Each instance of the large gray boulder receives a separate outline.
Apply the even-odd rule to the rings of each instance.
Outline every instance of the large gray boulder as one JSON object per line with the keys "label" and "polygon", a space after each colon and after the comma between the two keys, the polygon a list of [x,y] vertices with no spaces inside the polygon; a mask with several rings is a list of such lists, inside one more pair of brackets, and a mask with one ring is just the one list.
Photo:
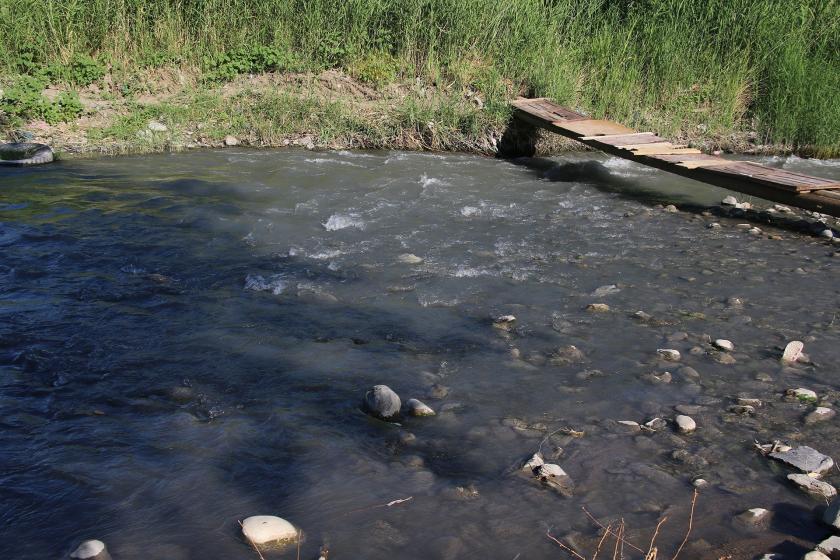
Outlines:
{"label": "large gray boulder", "polygon": [[820,476],[833,468],[834,464],[832,458],[808,446],[800,446],[784,451],[777,451],[769,454],[770,457],[786,464],[805,473],[815,473]]}
{"label": "large gray boulder", "polygon": [[27,166],[45,164],[54,161],[54,155],[52,149],[46,144],[28,143],[14,143],[0,144],[0,165],[21,166]]}
{"label": "large gray boulder", "polygon": [[364,408],[367,413],[378,418],[388,420],[399,416],[401,405],[401,401],[398,395],[386,385],[376,385],[365,393],[363,404]]}

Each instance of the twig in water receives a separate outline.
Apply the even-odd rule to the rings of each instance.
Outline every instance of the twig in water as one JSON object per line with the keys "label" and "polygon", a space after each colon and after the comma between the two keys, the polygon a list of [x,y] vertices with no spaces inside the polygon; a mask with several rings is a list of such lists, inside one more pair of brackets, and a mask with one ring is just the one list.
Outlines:
{"label": "twig in water", "polygon": [[[593,555],[592,560],[596,560],[602,546],[602,545],[607,537],[610,533],[609,530],[604,530],[603,534],[599,542]],[[611,525],[607,527],[611,527]]]}
{"label": "twig in water", "polygon": [[297,560],[300,560],[301,546],[301,532],[299,529],[297,532]]}
{"label": "twig in water", "polygon": [[552,535],[549,528],[546,533],[547,537],[554,542],[564,550],[579,560],[587,560],[585,558],[563,543],[556,538]]}
{"label": "twig in water", "polygon": [[619,556],[619,551],[621,550],[623,555],[623,547],[621,546],[623,541],[624,527],[625,526],[623,518],[622,518],[619,525],[618,532],[614,549],[612,560],[618,560]]}
{"label": "twig in water", "polygon": [[667,516],[665,516],[658,523],[652,536],[647,554],[645,556],[645,560],[653,560],[656,558],[657,550],[654,546],[655,541],[657,537],[661,527],[667,520]]}
{"label": "twig in water", "polygon": [[411,496],[406,498],[393,500],[387,503],[370,506],[349,511],[345,515],[351,514],[378,508],[389,507],[407,502],[413,499],[413,496]]}
{"label": "twig in water", "polygon": [[672,560],[676,560],[689,538],[690,534],[692,530],[693,523],[693,519],[695,508],[697,498],[699,493],[695,488],[692,500],[690,514],[687,531],[683,540],[676,552],[672,558]]}
{"label": "twig in water", "polygon": [[[626,540],[610,530],[611,534],[625,544],[630,547],[639,552],[644,554],[645,551]],[[600,522],[583,506],[582,509],[587,516],[597,525],[603,529],[609,529]]]}
{"label": "twig in water", "polygon": [[[261,560],[265,560],[265,559],[261,553],[257,546],[251,539],[246,536],[246,539],[253,548],[257,554],[260,559]],[[239,523],[242,528],[243,524],[241,520],[238,520],[238,524]]]}

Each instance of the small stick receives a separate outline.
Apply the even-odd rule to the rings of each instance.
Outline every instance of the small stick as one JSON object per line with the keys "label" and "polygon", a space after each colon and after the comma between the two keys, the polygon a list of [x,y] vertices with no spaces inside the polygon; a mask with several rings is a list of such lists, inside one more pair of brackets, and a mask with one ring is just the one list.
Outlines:
{"label": "small stick", "polygon": [[690,514],[687,531],[683,540],[676,552],[672,558],[672,560],[676,560],[689,538],[689,536],[692,530],[693,523],[693,519],[695,508],[696,501],[699,493],[695,488],[692,500]]}
{"label": "small stick", "polygon": [[624,528],[624,523],[623,518],[619,524],[618,533],[614,549],[612,560],[618,560],[619,549],[622,541],[622,537]]}
{"label": "small stick", "polygon": [[579,560],[587,560],[579,554],[569,547],[564,544],[553,536],[551,534],[549,529],[546,533],[547,537],[554,542],[564,550]]}
{"label": "small stick", "polygon": [[297,560],[300,560],[301,546],[301,532],[299,529],[297,532]]}
{"label": "small stick", "polygon": [[[603,524],[596,519],[592,514],[588,512],[584,506],[582,509],[587,516],[596,524],[603,529],[606,529]],[[644,553],[644,551],[630,542],[624,540],[623,537],[620,537],[613,532],[610,533],[617,538],[619,538],[629,546],[635,550],[639,552]]]}
{"label": "small stick", "polygon": [[648,551],[645,557],[647,559],[651,557],[651,554],[654,550],[654,545],[656,537],[657,537],[661,527],[667,520],[667,516],[664,516],[659,522],[656,527],[651,539]]}
{"label": "small stick", "polygon": [[[257,554],[260,559],[261,560],[265,560],[265,559],[256,545],[251,539],[246,536],[245,538],[253,548]],[[238,524],[239,523],[242,528],[243,524],[241,520],[238,520]]]}
{"label": "small stick", "polygon": [[412,500],[414,496],[410,496],[410,497],[402,499],[396,499],[384,504],[380,504],[349,511],[345,515],[369,510],[378,508],[389,507],[407,502]]}
{"label": "small stick", "polygon": [[[593,555],[592,560],[596,560],[602,546],[602,545],[607,537],[610,533],[609,530],[604,530],[603,534],[599,542]],[[607,527],[611,527],[611,525]]]}

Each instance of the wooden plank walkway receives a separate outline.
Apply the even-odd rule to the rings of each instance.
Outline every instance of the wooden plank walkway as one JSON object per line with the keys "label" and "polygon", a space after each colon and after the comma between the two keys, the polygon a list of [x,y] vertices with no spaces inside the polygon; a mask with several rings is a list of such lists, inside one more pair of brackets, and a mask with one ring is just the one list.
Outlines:
{"label": "wooden plank walkway", "polygon": [[697,149],[674,144],[652,132],[638,132],[622,125],[606,120],[592,119],[544,98],[530,99],[520,98],[512,102],[518,118],[535,126],[543,128],[581,142],[591,147],[610,154],[713,185],[782,203],[840,217],[840,181],[819,178],[745,161],[732,160],[703,153]]}

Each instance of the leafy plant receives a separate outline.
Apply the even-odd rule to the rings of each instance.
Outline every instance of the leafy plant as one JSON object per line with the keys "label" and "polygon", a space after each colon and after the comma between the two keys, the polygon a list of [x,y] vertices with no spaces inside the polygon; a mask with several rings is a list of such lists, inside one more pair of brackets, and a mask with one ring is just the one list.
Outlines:
{"label": "leafy plant", "polygon": [[298,71],[302,66],[297,57],[285,49],[279,47],[256,45],[233,50],[214,55],[203,57],[203,63],[205,74],[205,78],[210,81],[230,81],[239,74],[275,71]]}
{"label": "leafy plant", "polygon": [[398,61],[392,56],[386,53],[377,51],[373,52],[353,61],[348,68],[349,73],[354,77],[364,82],[380,87],[386,84],[391,83],[396,79],[399,69]]}
{"label": "leafy plant", "polygon": [[84,109],[78,96],[75,92],[61,92],[54,102],[42,95],[42,91],[46,84],[44,80],[34,76],[24,75],[19,77],[11,86],[0,95],[0,111],[7,114],[10,122],[18,122],[31,119],[42,119],[51,124],[69,121],[77,118],[83,113]]}

